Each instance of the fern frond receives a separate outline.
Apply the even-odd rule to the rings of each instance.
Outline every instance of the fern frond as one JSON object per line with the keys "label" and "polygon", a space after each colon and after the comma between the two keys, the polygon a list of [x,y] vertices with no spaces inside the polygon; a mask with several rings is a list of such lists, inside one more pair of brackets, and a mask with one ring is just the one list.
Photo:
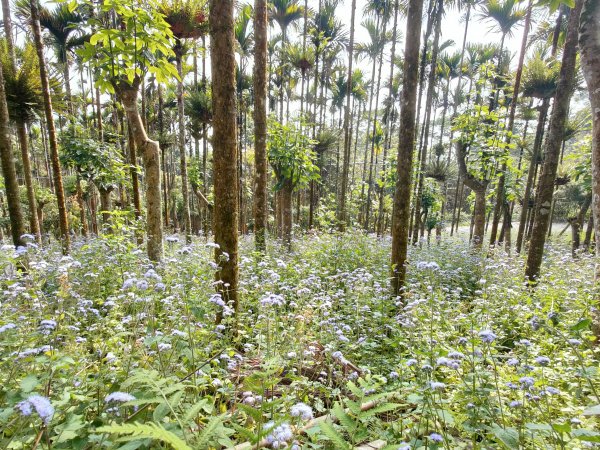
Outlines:
{"label": "fern frond", "polygon": [[97,432],[114,434],[129,435],[122,439],[129,440],[148,439],[158,440],[168,444],[175,450],[193,450],[183,440],[173,433],[154,423],[143,424],[135,423],[133,424],[116,424],[97,428]]}
{"label": "fern frond", "polygon": [[329,422],[324,422],[319,425],[320,429],[327,438],[332,441],[336,449],[345,450],[350,450],[351,446],[346,442],[344,438]]}
{"label": "fern frond", "polygon": [[340,423],[349,433],[353,433],[356,428],[356,424],[352,417],[346,413],[340,404],[337,401],[332,409],[334,416],[338,419]]}
{"label": "fern frond", "polygon": [[222,423],[223,416],[218,416],[211,418],[202,431],[199,436],[195,444],[196,448],[208,448],[208,443],[210,439],[216,430]]}

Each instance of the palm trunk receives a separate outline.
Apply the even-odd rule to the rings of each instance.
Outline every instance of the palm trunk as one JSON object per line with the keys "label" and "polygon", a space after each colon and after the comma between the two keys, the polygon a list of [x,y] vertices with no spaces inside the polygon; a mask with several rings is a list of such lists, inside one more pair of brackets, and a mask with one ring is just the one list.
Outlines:
{"label": "palm trunk", "polygon": [[4,79],[1,65],[0,68],[0,156],[5,187],[6,197],[7,202],[13,242],[16,247],[26,245],[22,237],[25,232],[24,221],[19,198],[19,189],[15,165],[10,140],[8,109],[4,87]]}
{"label": "palm trunk", "polygon": [[51,160],[55,192],[58,204],[59,224],[62,241],[63,253],[68,254],[70,249],[70,242],[68,218],[60,164],[58,150],[57,138],[54,124],[52,102],[50,92],[49,81],[43,52],[44,50],[41,33],[39,19],[39,6],[37,0],[30,0],[31,18],[31,22],[36,50],[39,61],[39,67],[44,103],[44,108],[51,156]]}
{"label": "palm trunk", "polygon": [[27,192],[28,203],[30,211],[29,219],[30,225],[30,232],[35,236],[38,243],[41,243],[41,237],[39,224],[36,212],[37,210],[35,192],[32,175],[28,145],[28,138],[26,124],[19,120],[16,125],[20,145],[23,167],[24,176]]}
{"label": "palm trunk", "polygon": [[343,232],[346,228],[347,224],[346,209],[346,204],[349,176],[352,135],[352,129],[350,123],[350,116],[352,85],[352,80],[354,52],[355,19],[356,7],[356,0],[352,0],[351,9],[350,41],[348,49],[348,56],[349,60],[347,74],[347,81],[346,104],[344,114],[343,129],[344,133],[343,152],[342,178],[340,192],[340,199],[338,211],[338,229]]}
{"label": "palm trunk", "polygon": [[563,53],[560,75],[557,88],[552,115],[550,119],[549,132],[545,145],[545,158],[538,186],[533,228],[526,268],[526,278],[531,282],[536,283],[539,276],[545,242],[550,220],[550,210],[554,189],[554,185],[560,154],[561,145],[563,141],[564,129],[570,101],[574,86],[575,76],[575,67],[577,52],[577,36],[579,21],[583,0],[576,0],[575,6],[571,12],[568,23],[567,36]]}
{"label": "palm trunk", "polygon": [[[581,52],[582,65],[589,92],[593,120],[592,143],[592,177],[593,207],[592,214],[596,246],[596,256],[600,255],[600,36],[598,32],[600,21],[600,6],[596,0],[584,0],[583,10],[581,16],[579,41]],[[593,329],[596,337],[600,337],[600,314],[596,311]],[[596,284],[598,282],[600,271],[600,265],[596,264],[595,273]],[[587,231],[585,240],[589,243],[591,231]],[[597,307],[598,301],[598,294],[595,298]]]}
{"label": "palm trunk", "polygon": [[516,244],[516,252],[520,253],[523,245],[528,216],[531,214],[532,210],[530,203],[531,195],[535,182],[535,178],[540,155],[547,113],[550,105],[550,99],[544,99],[540,108],[536,133],[531,160],[528,171],[528,175],[523,200],[523,204],[520,217],[519,226]]}
{"label": "palm trunk", "polygon": [[101,210],[102,222],[106,230],[110,220],[110,212],[112,208],[111,193],[112,189],[109,188],[99,187],[98,190],[100,194],[100,200]]}
{"label": "palm trunk", "polygon": [[[373,162],[375,154],[375,139],[371,143],[371,149],[368,184],[367,197],[365,206],[366,210],[364,227],[367,232],[369,231],[370,212],[371,202],[371,196],[373,188],[373,181],[374,171],[376,169],[377,163],[375,158],[375,168]],[[373,137],[375,137],[377,122],[378,119],[380,86],[381,82],[381,77],[383,62],[383,50],[380,58],[378,67],[377,84],[375,100],[375,109],[372,129]],[[387,21],[385,17],[382,33],[384,40],[387,30]]]}
{"label": "palm trunk", "polygon": [[600,6],[597,1],[585,0],[581,17],[579,44],[581,51],[582,66],[587,84],[593,116],[592,150],[593,162],[593,180],[592,184],[593,194],[593,218],[595,233],[597,241],[596,248],[600,252],[600,230],[599,226],[600,222],[600,37],[597,32],[600,21]]}
{"label": "palm trunk", "polygon": [[130,171],[132,186],[132,193],[134,209],[134,212],[136,220],[141,217],[141,199],[139,187],[139,182],[137,162],[137,153],[135,145],[135,142],[131,126],[128,122],[128,137],[129,157]]}
{"label": "palm trunk", "polygon": [[88,236],[88,226],[87,222],[85,206],[85,202],[83,196],[83,192],[81,184],[81,179],[78,173],[77,175],[76,182],[77,199],[78,205],[80,209],[81,233],[84,238]]}
{"label": "palm trunk", "polygon": [[267,0],[255,0],[254,38],[255,36],[254,73],[253,79],[254,87],[254,114],[255,152],[256,170],[254,182],[255,191],[254,204],[254,225],[256,249],[260,252],[266,251],[266,232],[268,212],[267,200],[268,196],[267,188],[268,174],[266,151],[267,127],[267,110],[266,106],[267,92]]}
{"label": "palm trunk", "polygon": [[285,244],[290,250],[291,246],[292,230],[293,225],[292,210],[293,188],[291,180],[285,180],[280,191],[282,212],[282,236]]}
{"label": "palm trunk", "polygon": [[[215,258],[221,269],[217,272],[218,288],[225,302],[230,302],[237,316],[238,306],[238,185],[237,159],[236,92],[234,42],[234,0],[210,0],[210,26],[211,46],[213,121],[213,162],[215,203],[214,214],[214,228],[215,243],[219,245],[215,250]],[[219,315],[216,320],[220,321],[223,316]]]}
{"label": "palm trunk", "polygon": [[424,173],[428,151],[428,144],[431,120],[431,116],[433,97],[435,86],[437,59],[439,51],[439,38],[441,34],[441,23],[443,11],[443,0],[438,0],[435,12],[435,25],[434,38],[432,46],[432,51],[425,108],[426,112],[425,123],[420,150],[420,162],[418,170],[419,172],[416,196],[415,199],[415,218],[413,230],[413,244],[417,244],[419,237],[419,232],[423,225],[421,217],[421,202],[424,186]]}
{"label": "palm trunk", "polygon": [[407,16],[407,29],[406,36],[411,36],[411,39],[406,39],[404,57],[404,74],[400,118],[397,169],[397,179],[395,188],[393,218],[392,223],[392,253],[391,257],[392,271],[392,290],[394,295],[399,295],[405,284],[409,226],[411,184],[415,133],[416,101],[416,95],[418,84],[419,54],[423,0],[409,0],[409,4]]}
{"label": "palm trunk", "polygon": [[[533,7],[532,0],[530,0],[527,8],[518,64],[513,87],[513,96],[511,102],[508,124],[506,129],[511,134],[513,130],[519,93],[525,55],[527,50],[527,43],[532,11]],[[492,221],[492,225],[490,233],[490,245],[495,245],[499,222],[505,199],[505,175],[507,168],[507,162],[502,163],[501,173],[498,182],[496,192],[496,202]],[[506,142],[510,144],[510,134]]]}
{"label": "palm trunk", "polygon": [[182,189],[183,209],[183,224],[185,229],[186,243],[191,243],[192,239],[190,208],[188,179],[185,140],[185,126],[183,80],[184,77],[182,64],[183,50],[180,42],[175,51],[177,70],[180,78],[177,84],[178,127],[178,140],[180,156],[180,165]]}

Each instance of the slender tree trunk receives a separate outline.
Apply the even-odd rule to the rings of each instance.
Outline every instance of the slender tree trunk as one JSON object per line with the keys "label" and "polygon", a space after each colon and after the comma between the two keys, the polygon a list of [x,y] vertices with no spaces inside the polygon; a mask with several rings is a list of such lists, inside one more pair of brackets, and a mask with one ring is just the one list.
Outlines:
{"label": "slender tree trunk", "polygon": [[134,212],[136,220],[141,217],[141,199],[139,186],[139,182],[137,160],[137,151],[131,125],[128,122],[128,138],[129,156],[130,172],[132,183],[132,193],[134,209]]}
{"label": "slender tree trunk", "polygon": [[[374,139],[376,132],[378,120],[379,104],[379,99],[381,80],[382,69],[384,56],[384,49],[382,49],[382,54],[380,55],[378,68],[376,92],[375,95],[375,107],[372,130],[373,135],[373,139],[371,143],[371,151],[370,158],[368,182],[367,197],[365,205],[365,218],[364,227],[367,232],[369,231],[370,214],[371,206],[371,198],[373,187],[373,182],[374,172],[377,166],[377,159],[375,156],[375,139]],[[385,37],[387,33],[387,17],[383,17],[383,26],[382,35],[385,43]],[[375,165],[374,162],[374,156],[375,158]]]}
{"label": "slender tree trunk", "polygon": [[519,226],[516,244],[516,252],[520,253],[523,245],[527,222],[528,217],[532,211],[530,204],[531,195],[535,182],[536,171],[538,166],[547,114],[550,103],[550,99],[544,99],[540,108],[536,133],[530,165],[528,171],[528,175],[523,198],[523,204],[520,217]]}
{"label": "slender tree trunk", "polygon": [[255,0],[254,36],[255,40],[253,85],[254,89],[254,110],[253,114],[255,141],[255,158],[256,170],[254,182],[255,193],[254,200],[254,220],[255,242],[256,249],[260,252],[266,252],[266,232],[268,212],[267,202],[268,198],[267,186],[268,180],[268,173],[266,149],[267,129],[267,50],[268,46],[267,25],[267,0]]}
{"label": "slender tree trunk", "polygon": [[474,189],[475,199],[473,214],[474,220],[473,237],[472,239],[475,247],[479,249],[482,245],[483,237],[485,233],[486,202],[486,192],[485,188],[477,188],[479,189]]}
{"label": "slender tree trunk", "polygon": [[344,134],[342,176],[340,192],[340,198],[338,210],[338,227],[339,231],[345,231],[347,224],[347,209],[346,204],[349,176],[352,135],[352,129],[350,123],[350,110],[351,104],[352,82],[354,51],[355,22],[356,8],[356,0],[352,0],[351,9],[350,40],[348,50],[348,56],[349,60],[347,74],[346,104],[344,113],[343,130]]}
{"label": "slender tree trunk", "polygon": [[[225,302],[230,302],[237,316],[238,308],[238,181],[237,162],[236,91],[234,47],[235,43],[234,30],[234,0],[211,0],[209,17],[211,44],[211,52],[213,119],[213,162],[215,203],[213,224],[215,243],[219,245],[215,250],[215,258],[221,269],[217,272],[218,288]],[[220,321],[221,315],[216,319]]]}
{"label": "slender tree trunk", "polygon": [[185,143],[185,119],[184,110],[183,65],[182,61],[183,57],[183,45],[180,40],[175,51],[177,70],[180,78],[177,84],[178,127],[178,140],[180,156],[180,165],[182,189],[183,211],[183,223],[185,230],[185,237],[187,245],[192,242],[192,236],[190,210],[189,189],[186,152]]}
{"label": "slender tree trunk", "polygon": [[19,120],[16,125],[19,140],[22,159],[24,176],[27,192],[28,203],[30,210],[29,220],[30,224],[30,232],[35,236],[37,241],[41,244],[41,236],[39,224],[36,212],[37,211],[36,200],[29,154],[27,129],[25,123]]}
{"label": "slender tree trunk", "polygon": [[423,0],[409,0],[406,37],[410,35],[411,39],[406,39],[404,55],[404,71],[400,118],[397,169],[397,178],[395,190],[392,226],[392,253],[391,257],[392,271],[392,290],[394,295],[399,295],[405,284],[409,226],[411,184],[415,135],[416,95],[418,85],[419,55]]}
{"label": "slender tree trunk", "polygon": [[1,3],[3,12],[3,16],[4,34],[6,38],[8,54],[11,60],[13,65],[14,65],[16,61],[15,54],[13,38],[12,26],[12,22],[10,14],[10,0],[1,0]]}
{"label": "slender tree trunk", "polygon": [[591,239],[594,226],[594,213],[593,210],[588,219],[585,236],[583,244],[583,251],[588,252],[590,247]]}
{"label": "slender tree trunk", "polygon": [[147,249],[148,257],[153,261],[161,261],[163,254],[163,231],[161,213],[161,192],[160,147],[158,142],[148,139],[137,104],[138,92],[141,80],[137,77],[132,85],[122,82],[114,87],[123,105],[133,135],[136,148],[140,151],[144,163],[145,173],[147,218],[146,230],[147,234]]}
{"label": "slender tree trunk", "polygon": [[44,48],[42,40],[39,18],[39,6],[37,0],[30,0],[31,20],[35,46],[39,62],[39,67],[42,89],[46,122],[48,133],[55,193],[57,198],[60,230],[62,241],[63,252],[68,255],[70,248],[70,242],[68,218],[60,164],[58,150],[57,138],[54,124],[52,102],[50,92],[49,81],[43,52]]}
{"label": "slender tree trunk", "polygon": [[473,230],[471,238],[473,246],[477,249],[481,248],[485,232],[486,204],[486,193],[488,181],[476,179],[474,175],[469,172],[466,164],[468,149],[465,143],[459,141],[455,145],[460,176],[465,186],[469,187],[475,193],[475,203],[473,213]]}
{"label": "slender tree trunk", "polygon": [[[84,238],[88,236],[88,228],[86,214],[85,203],[83,195],[83,192],[81,184],[81,179],[78,173],[76,179],[77,202],[80,209],[81,233]],[[37,218],[37,214],[33,213],[35,214]]]}
{"label": "slender tree trunk", "polygon": [[110,212],[112,209],[111,193],[112,189],[102,188],[98,188],[100,195],[100,199],[102,223],[106,229],[110,221]]}
{"label": "slender tree trunk", "polygon": [[11,234],[15,247],[24,246],[25,242],[22,238],[25,232],[24,221],[19,198],[19,189],[15,165],[11,145],[9,127],[9,118],[4,85],[4,79],[1,64],[0,67],[0,156],[4,180],[7,204],[11,228]]}
{"label": "slender tree trunk", "polygon": [[554,190],[554,186],[567,115],[570,101],[574,86],[575,76],[575,67],[577,52],[577,41],[579,21],[583,0],[576,0],[575,6],[571,12],[568,23],[567,34],[563,55],[559,80],[549,127],[549,132],[545,145],[545,158],[538,186],[533,229],[525,273],[528,280],[533,283],[537,282],[539,276],[546,236],[550,220],[550,210]]}
{"label": "slender tree trunk", "polygon": [[[596,257],[600,256],[600,35],[598,31],[600,27],[600,3],[596,0],[583,0],[583,10],[581,16],[579,35],[579,41],[581,52],[581,60],[585,78],[587,83],[591,106],[593,127],[592,134],[592,190],[593,194],[592,211],[596,248],[595,247]],[[600,314],[596,311],[593,329],[596,337],[600,337]],[[600,264],[596,263],[595,272],[596,287],[600,278]],[[598,290],[596,289],[595,299],[597,307],[599,302]],[[587,231],[585,240],[589,243],[591,231]]]}
{"label": "slender tree trunk", "polygon": [[74,121],[74,108],[73,104],[70,83],[70,76],[69,57],[66,49],[63,55],[64,60],[62,64],[65,92],[65,98],[67,105],[67,109],[70,116],[69,121]]}
{"label": "slender tree trunk", "polygon": [[418,177],[417,191],[415,199],[415,220],[413,232],[413,244],[417,244],[419,237],[419,231],[424,224],[421,221],[421,200],[423,195],[424,185],[424,174],[428,151],[428,143],[431,119],[432,105],[435,86],[437,63],[437,59],[439,51],[439,40],[441,33],[441,24],[443,12],[443,0],[438,0],[435,12],[434,36],[428,81],[428,86],[425,105],[426,113],[423,139],[421,144],[420,153],[421,157],[418,169],[419,174]]}
{"label": "slender tree trunk", "polygon": [[292,230],[293,225],[292,210],[293,188],[291,180],[285,180],[280,191],[282,215],[282,237],[285,244],[289,249],[291,248]]}
{"label": "slender tree trunk", "polygon": [[[527,45],[528,35],[530,27],[531,17],[533,7],[532,0],[530,0],[527,8],[518,64],[514,82],[508,122],[506,129],[508,133],[512,133],[514,126],[514,122],[516,114],[516,108],[519,95],[524,60],[527,49]],[[490,233],[490,245],[495,245],[501,213],[505,202],[505,180],[507,168],[507,163],[503,162],[500,175],[497,186],[496,193],[496,201],[493,214],[492,225]],[[507,137],[507,143],[510,143],[511,137]]]}

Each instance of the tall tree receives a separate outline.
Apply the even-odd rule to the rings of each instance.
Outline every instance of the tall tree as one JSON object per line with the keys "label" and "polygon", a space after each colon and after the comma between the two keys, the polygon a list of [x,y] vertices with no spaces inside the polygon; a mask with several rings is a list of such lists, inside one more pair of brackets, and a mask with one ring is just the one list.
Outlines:
{"label": "tall tree", "polygon": [[185,76],[183,68],[184,57],[186,56],[186,40],[195,40],[203,36],[206,19],[203,2],[198,0],[176,0],[162,9],[166,22],[170,25],[175,41],[173,48],[176,60],[176,66],[179,77],[177,81],[178,140],[179,149],[183,207],[183,217],[186,239],[186,243],[191,243],[192,232],[191,225],[189,190],[186,149],[184,91],[183,81]]}
{"label": "tall tree", "polygon": [[[593,129],[592,134],[592,171],[593,211],[596,247],[596,254],[600,256],[600,33],[600,2],[593,0],[584,0],[580,20],[579,41],[582,65],[587,84],[591,104]],[[599,279],[600,265],[596,265],[596,278]]]}
{"label": "tall tree", "polygon": [[535,212],[532,235],[525,272],[526,278],[533,283],[537,282],[540,272],[545,241],[550,223],[550,210],[553,198],[554,188],[570,101],[574,88],[579,20],[584,0],[576,0],[575,5],[570,14],[567,27],[567,35],[563,52],[560,75],[552,113],[550,119],[548,135],[545,144],[544,153],[545,157],[537,189]]}
{"label": "tall tree", "polygon": [[215,242],[219,246],[215,250],[215,257],[220,269],[216,275],[219,281],[218,288],[225,302],[229,302],[237,315],[238,307],[238,175],[237,167],[238,155],[237,149],[235,56],[234,51],[235,42],[234,29],[234,0],[211,0],[209,20],[211,44],[211,60],[213,119],[213,135],[212,139],[215,205],[213,223]]}
{"label": "tall tree", "polygon": [[37,213],[37,209],[28,144],[27,124],[33,120],[42,103],[40,80],[37,67],[35,63],[35,49],[29,44],[23,53],[18,70],[15,47],[13,41],[10,9],[7,1],[3,0],[2,4],[6,43],[6,55],[1,58],[4,72],[4,80],[8,94],[12,98],[7,98],[7,103],[11,120],[15,121],[20,148],[30,213],[29,215],[30,231],[36,238],[41,244],[41,233]]}
{"label": "tall tree", "polygon": [[[62,69],[67,105],[70,113],[73,114],[73,108],[70,81],[70,65],[71,53],[83,44],[90,37],[80,31],[80,26],[87,20],[87,16],[82,8],[72,9],[66,3],[62,3],[51,10],[41,5],[38,8],[38,16],[41,27],[49,33],[50,37],[50,41],[54,49],[58,61]],[[17,1],[18,14],[27,18],[32,18],[32,12],[29,4],[24,0]]]}
{"label": "tall tree", "polygon": [[[299,4],[298,0],[273,0],[269,2],[270,6],[270,18],[278,24],[282,32],[281,39],[281,50],[283,51],[288,41],[287,33],[289,26],[298,20],[303,17],[304,11],[303,7]],[[282,76],[280,90],[280,115],[279,119],[283,122],[283,106],[284,108],[283,94],[286,89],[286,82],[289,83],[285,76],[286,72],[282,67]]]}
{"label": "tall tree", "polygon": [[3,72],[0,64],[0,161],[3,174],[11,228],[11,232],[14,245],[17,247],[25,244],[22,237],[25,231],[23,218],[19,196],[19,188],[17,180],[16,170],[11,145],[9,127],[9,117],[5,93]]}
{"label": "tall tree", "polygon": [[397,166],[397,177],[394,198],[394,203],[392,227],[392,253],[391,257],[392,271],[392,290],[394,295],[399,295],[405,283],[407,254],[409,235],[410,205],[411,184],[415,141],[416,97],[418,86],[419,54],[423,0],[409,0],[404,60],[403,89],[402,87]]}
{"label": "tall tree", "polygon": [[346,204],[349,176],[350,158],[350,154],[352,138],[352,131],[350,123],[350,113],[351,103],[354,51],[355,20],[356,10],[356,0],[352,0],[351,9],[350,42],[349,40],[348,55],[347,81],[343,128],[344,135],[343,148],[343,155],[342,178],[340,193],[340,201],[338,207],[338,226],[340,231],[344,231],[347,225],[347,209]]}
{"label": "tall tree", "polygon": [[253,83],[254,89],[254,113],[255,154],[256,168],[254,184],[254,225],[256,249],[262,252],[266,251],[266,232],[268,212],[267,179],[268,172],[266,151],[267,129],[267,48],[267,0],[255,0],[254,13],[254,40],[255,38]]}
{"label": "tall tree", "polygon": [[[513,34],[513,29],[525,15],[526,21],[517,71],[515,78],[515,88],[512,101],[516,104],[526,47],[529,23],[531,15],[532,5],[528,6],[526,15],[524,10],[516,8],[516,0],[506,0],[502,1],[494,0],[490,0],[484,7],[484,18],[493,22],[495,27],[501,34],[501,38],[498,57],[498,68],[502,67],[502,63],[505,39]],[[490,244],[494,245],[496,242],[499,221],[504,203],[504,193],[506,165],[503,164],[498,181],[496,191],[496,203],[495,203],[490,234]],[[514,121],[515,110],[511,106],[511,111],[512,121],[509,116],[509,129],[511,132]],[[499,71],[499,76],[504,75]]]}
{"label": "tall tree", "polygon": [[52,100],[51,98],[48,74],[44,57],[44,46],[42,40],[39,18],[39,7],[38,0],[30,0],[31,18],[31,23],[36,51],[38,56],[40,77],[44,102],[44,108],[50,151],[55,194],[57,199],[59,216],[59,224],[61,236],[63,252],[68,253],[70,249],[70,244],[69,227],[65,195],[63,185],[60,161],[59,159],[57,138],[54,124]]}
{"label": "tall tree", "polygon": [[[114,93],[123,105],[136,148],[142,156],[145,172],[147,218],[146,223],[148,257],[153,261],[159,261],[163,255],[163,232],[161,216],[161,192],[160,149],[159,143],[148,137],[142,116],[138,108],[138,96],[144,75],[149,72],[154,74],[158,83],[163,83],[172,78],[178,78],[177,70],[167,59],[173,57],[172,42],[173,35],[169,25],[151,2],[146,2],[139,4],[113,3],[100,5],[101,10],[100,19],[90,19],[96,31],[80,52],[84,61],[94,66],[97,86],[105,92]],[[109,15],[117,16],[119,25],[114,29],[112,20],[102,20]],[[118,40],[119,46],[113,43]]]}

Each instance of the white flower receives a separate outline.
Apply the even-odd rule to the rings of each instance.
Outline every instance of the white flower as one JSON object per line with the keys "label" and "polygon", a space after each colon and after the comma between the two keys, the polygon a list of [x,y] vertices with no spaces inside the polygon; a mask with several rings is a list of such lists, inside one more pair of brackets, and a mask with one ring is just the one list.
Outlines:
{"label": "white flower", "polygon": [[115,402],[122,403],[131,401],[136,400],[134,396],[128,393],[122,392],[120,392],[116,391],[118,392],[113,392],[107,395],[104,399],[105,403]]}
{"label": "white flower", "polygon": [[300,402],[292,406],[290,413],[292,417],[299,417],[303,420],[311,420],[313,417],[313,413],[312,408],[304,403]]}

